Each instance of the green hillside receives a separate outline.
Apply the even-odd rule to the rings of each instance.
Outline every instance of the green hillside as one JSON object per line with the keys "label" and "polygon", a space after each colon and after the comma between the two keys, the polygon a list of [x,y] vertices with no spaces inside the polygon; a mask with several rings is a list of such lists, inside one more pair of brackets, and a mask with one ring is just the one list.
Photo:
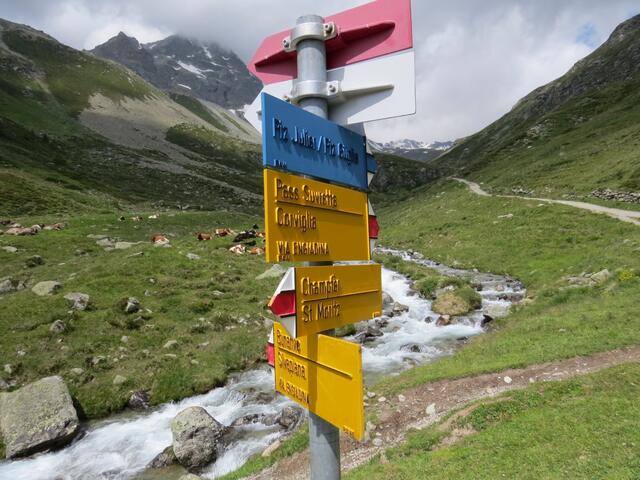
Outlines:
{"label": "green hillside", "polygon": [[586,195],[598,188],[626,191],[640,191],[640,48],[640,15],[620,25],[600,48],[578,63],[563,77],[533,92],[522,100],[506,115],[482,131],[458,143],[456,147],[436,161],[436,165],[450,174],[460,175],[484,183],[494,192],[509,193],[514,189],[533,193],[538,196]]}
{"label": "green hillside", "polygon": [[[9,216],[48,212],[63,212],[123,208],[127,206],[153,203],[168,206],[194,206],[213,209],[223,208],[250,209],[257,213],[260,203],[259,173],[260,155],[256,146],[226,133],[228,123],[199,103],[190,103],[184,108],[125,68],[64,46],[51,37],[24,26],[0,20],[0,175],[16,180],[0,182],[0,195],[4,200],[0,206],[0,215]],[[208,151],[188,145],[173,158],[171,152],[148,148],[139,148],[107,138],[86,125],[82,117],[96,96],[110,100],[116,105],[136,101],[149,106],[149,118],[154,114],[153,106],[162,103],[180,110],[181,116],[166,121],[177,125],[192,122],[202,128],[211,127]],[[166,130],[157,133],[163,143]],[[245,181],[248,173],[254,181]],[[120,120],[114,116],[112,124]],[[178,154],[184,155],[182,163]]]}

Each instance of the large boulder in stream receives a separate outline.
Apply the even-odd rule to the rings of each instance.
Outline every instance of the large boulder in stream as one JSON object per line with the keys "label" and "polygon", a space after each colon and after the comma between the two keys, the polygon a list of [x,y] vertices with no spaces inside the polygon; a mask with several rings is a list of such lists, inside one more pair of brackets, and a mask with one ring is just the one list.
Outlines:
{"label": "large boulder in stream", "polygon": [[173,437],[173,451],[180,464],[189,470],[197,470],[207,465],[216,459],[219,442],[226,430],[224,426],[211,417],[203,407],[189,407],[178,414],[171,422],[171,429]]}
{"label": "large boulder in stream", "polygon": [[441,315],[457,316],[466,314],[481,307],[482,303],[481,297],[476,291],[469,287],[464,287],[451,290],[446,290],[439,293],[436,299],[432,304],[432,310]]}
{"label": "large boulder in stream", "polygon": [[2,394],[0,398],[0,428],[5,446],[7,459],[21,457],[48,450],[62,447],[70,443],[80,430],[77,414],[67,387],[63,380],[57,376],[45,378],[24,387],[14,392]]}

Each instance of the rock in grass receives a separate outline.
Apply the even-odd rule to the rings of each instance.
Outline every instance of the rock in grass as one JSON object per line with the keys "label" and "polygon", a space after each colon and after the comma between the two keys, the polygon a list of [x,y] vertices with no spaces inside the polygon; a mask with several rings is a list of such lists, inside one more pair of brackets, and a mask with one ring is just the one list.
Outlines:
{"label": "rock in grass", "polygon": [[261,456],[264,458],[271,456],[281,445],[281,441],[277,440],[275,442],[270,445],[262,452]]}
{"label": "rock in grass", "polygon": [[596,273],[592,274],[590,278],[598,284],[601,284],[607,281],[611,276],[611,274],[607,268],[603,270]]}
{"label": "rock in grass", "polygon": [[179,343],[175,340],[170,340],[166,342],[163,347],[165,349],[170,349],[175,348],[178,344]]}
{"label": "rock in grass", "polygon": [[179,480],[203,480],[202,477],[192,474],[187,474],[180,477]]}
{"label": "rock in grass", "polygon": [[82,311],[86,310],[89,304],[90,296],[87,294],[76,292],[70,293],[64,296],[65,299],[72,303],[72,309]]}
{"label": "rock in grass", "polygon": [[145,390],[140,390],[132,393],[131,397],[129,399],[127,406],[133,409],[145,409],[149,408],[150,396],[149,391]]}
{"label": "rock in grass", "polygon": [[256,277],[256,280],[260,280],[272,278],[280,278],[284,274],[286,270],[278,264],[274,264],[274,265],[261,274]]}
{"label": "rock in grass", "polygon": [[125,313],[130,314],[138,312],[140,309],[140,303],[138,299],[134,297],[129,297],[126,301],[122,302],[124,303],[124,308],[123,308]]}
{"label": "rock in grass", "polygon": [[59,376],[45,378],[25,386],[17,391],[3,395],[0,399],[0,427],[5,445],[6,459],[26,456],[51,449],[65,446],[77,435],[80,429],[78,418],[70,395],[66,385]]}
{"label": "rock in grass", "polygon": [[113,381],[113,385],[116,386],[120,386],[126,383],[127,382],[127,378],[121,375],[116,375]]}
{"label": "rock in grass", "polygon": [[216,459],[218,443],[225,432],[225,427],[208,414],[203,407],[190,407],[180,412],[171,422],[171,429],[173,437],[173,449],[180,464],[189,470],[201,468],[212,462]]}
{"label": "rock in grass", "polygon": [[62,288],[62,284],[56,281],[43,281],[45,282],[40,282],[35,285],[32,289],[33,293],[39,296],[48,296],[52,295],[58,291]]}
{"label": "rock in grass", "polygon": [[34,255],[25,261],[25,265],[30,268],[34,268],[45,264],[44,258],[38,255]]}
{"label": "rock in grass", "polygon": [[15,253],[19,250],[15,247],[11,246],[5,246],[1,249],[8,253]]}
{"label": "rock in grass", "polygon": [[11,292],[17,289],[14,281],[10,278],[5,278],[0,280],[0,294],[10,293]]}
{"label": "rock in grass", "polygon": [[64,321],[62,320],[55,320],[51,325],[49,329],[52,333],[56,334],[60,334],[65,332],[66,330],[66,325]]}

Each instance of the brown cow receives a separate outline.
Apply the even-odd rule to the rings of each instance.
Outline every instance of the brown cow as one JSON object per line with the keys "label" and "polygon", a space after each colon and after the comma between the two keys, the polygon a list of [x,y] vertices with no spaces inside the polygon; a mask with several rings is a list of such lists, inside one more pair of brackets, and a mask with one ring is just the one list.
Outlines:
{"label": "brown cow", "polygon": [[169,241],[165,236],[160,234],[156,234],[151,237],[151,241],[157,246],[165,246],[169,245]]}
{"label": "brown cow", "polygon": [[233,231],[228,228],[218,228],[216,229],[215,229],[214,233],[216,237],[225,237],[232,233],[232,232]]}
{"label": "brown cow", "polygon": [[197,239],[200,241],[208,241],[212,240],[212,235],[207,233],[200,233],[197,235]]}

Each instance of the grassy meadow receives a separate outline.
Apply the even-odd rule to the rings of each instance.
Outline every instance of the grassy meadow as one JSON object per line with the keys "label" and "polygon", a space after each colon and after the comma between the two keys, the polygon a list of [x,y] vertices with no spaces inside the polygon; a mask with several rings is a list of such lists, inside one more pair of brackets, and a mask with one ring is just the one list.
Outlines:
{"label": "grassy meadow", "polygon": [[[509,392],[491,401],[479,403],[469,414],[460,416],[447,429],[437,425],[412,433],[404,445],[384,451],[384,461],[379,454],[367,464],[348,473],[345,477],[350,480],[452,478],[472,480],[506,478],[531,479],[637,479],[640,474],[640,461],[637,454],[640,438],[636,426],[640,420],[640,406],[636,400],[640,392],[640,364],[629,364],[556,383],[539,383],[523,391]],[[450,445],[445,439],[451,439],[455,429],[467,431],[467,436]]]}
{"label": "grassy meadow", "polygon": [[[0,247],[13,246],[19,250],[14,254],[0,249],[1,276],[26,282],[26,290],[0,295],[0,358],[13,372],[0,371],[4,380],[25,384],[45,376],[62,375],[85,415],[90,418],[101,417],[124,407],[132,391],[149,390],[152,405],[181,398],[221,385],[230,372],[246,368],[262,359],[267,331],[265,306],[279,279],[255,280],[268,267],[263,256],[239,255],[229,252],[233,237],[219,238],[206,242],[198,242],[196,234],[225,226],[240,231],[262,222],[258,217],[236,213],[205,213],[161,212],[158,219],[148,219],[149,213],[142,215],[143,221],[133,222],[129,214],[123,222],[114,214],[18,218],[25,225],[63,221],[68,225],[61,231],[45,231],[29,237],[0,236]],[[59,292],[49,297],[37,297],[30,289],[36,282],[55,280],[64,285]],[[64,296],[72,291],[90,294],[90,307],[85,311],[73,311]],[[127,249],[107,251],[88,236],[104,235],[114,240],[135,243]],[[141,303],[140,313],[127,315],[123,312],[122,301],[135,296]],[[172,244],[171,248],[154,247],[149,238],[154,234],[165,234]],[[61,319],[67,327],[63,333],[52,333],[49,326]],[[45,264],[28,267],[35,255],[41,256]],[[116,374],[126,378],[125,384],[113,385]],[[196,254],[200,259],[188,259],[187,254]],[[82,373],[73,373],[71,369],[83,369]],[[171,339],[178,343],[166,346]]]}

